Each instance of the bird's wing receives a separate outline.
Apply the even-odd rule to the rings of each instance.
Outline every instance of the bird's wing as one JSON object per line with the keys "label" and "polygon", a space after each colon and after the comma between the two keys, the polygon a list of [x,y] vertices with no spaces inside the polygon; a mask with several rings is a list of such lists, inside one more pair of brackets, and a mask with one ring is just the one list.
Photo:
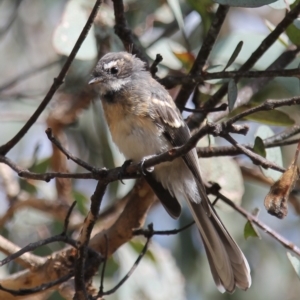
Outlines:
{"label": "bird's wing", "polygon": [[[191,136],[188,128],[174,102],[168,92],[164,90],[166,92],[161,94],[153,93],[151,98],[156,102],[154,106],[154,110],[155,110],[153,119],[154,119],[158,126],[162,127],[164,135],[169,142],[172,146],[177,147],[184,145],[188,141]],[[189,169],[193,175],[197,184],[198,189],[201,199],[193,199],[194,202],[199,203],[202,199],[202,204],[207,214],[210,215],[209,200],[207,196],[202,178],[201,178],[197,154],[195,148],[183,156],[182,158]]]}

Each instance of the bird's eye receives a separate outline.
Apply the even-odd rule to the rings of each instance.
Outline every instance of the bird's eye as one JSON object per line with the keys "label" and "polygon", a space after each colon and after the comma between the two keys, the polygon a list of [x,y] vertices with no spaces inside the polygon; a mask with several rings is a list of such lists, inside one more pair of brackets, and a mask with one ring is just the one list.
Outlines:
{"label": "bird's eye", "polygon": [[110,73],[113,74],[113,75],[118,73],[119,69],[117,67],[113,67],[110,69]]}

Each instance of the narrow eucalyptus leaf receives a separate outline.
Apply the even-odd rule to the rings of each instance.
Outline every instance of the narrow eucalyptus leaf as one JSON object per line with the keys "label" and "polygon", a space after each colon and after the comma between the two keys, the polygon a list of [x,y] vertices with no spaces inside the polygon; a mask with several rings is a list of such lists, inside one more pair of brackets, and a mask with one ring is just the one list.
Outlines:
{"label": "narrow eucalyptus leaf", "polygon": [[233,63],[239,54],[241,50],[243,45],[243,41],[240,41],[237,45],[233,53],[229,59],[227,64],[224,69],[224,71]]}
{"label": "narrow eucalyptus leaf", "polygon": [[300,279],[300,260],[295,256],[288,252],[287,251],[287,255],[289,260],[298,276]]}
{"label": "narrow eucalyptus leaf", "polygon": [[224,5],[227,5],[235,7],[258,7],[276,2],[278,0],[214,0],[214,2]]}
{"label": "narrow eucalyptus leaf", "polygon": [[228,104],[229,112],[231,112],[234,107],[237,97],[237,87],[234,79],[230,79],[228,85]]}

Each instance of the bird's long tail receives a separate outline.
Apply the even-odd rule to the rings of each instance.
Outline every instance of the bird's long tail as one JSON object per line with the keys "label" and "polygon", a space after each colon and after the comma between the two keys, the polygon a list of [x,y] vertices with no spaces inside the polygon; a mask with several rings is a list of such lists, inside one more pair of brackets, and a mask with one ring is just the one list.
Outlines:
{"label": "bird's long tail", "polygon": [[190,200],[188,204],[195,220],[204,244],[206,251],[211,271],[215,282],[220,292],[226,292],[233,293],[236,287],[246,290],[251,286],[251,282],[250,269],[247,261],[243,253],[226,229],[212,206],[210,208],[212,216],[208,217],[202,205],[203,204],[198,204]]}

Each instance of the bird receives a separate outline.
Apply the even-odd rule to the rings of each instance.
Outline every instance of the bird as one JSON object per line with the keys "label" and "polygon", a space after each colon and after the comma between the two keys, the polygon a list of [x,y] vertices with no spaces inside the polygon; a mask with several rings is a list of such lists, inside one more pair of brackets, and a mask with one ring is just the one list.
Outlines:
{"label": "bird", "polygon": [[[99,93],[106,121],[114,142],[125,157],[128,162],[140,162],[151,156],[156,155],[185,144],[191,136],[189,129],[175,103],[168,92],[148,71],[144,62],[134,55],[126,52],[112,52],[104,55],[98,62],[92,73],[89,83],[94,86],[95,90]],[[186,202],[196,224],[203,242],[213,279],[219,291],[233,293],[236,287],[246,291],[251,285],[250,267],[242,251],[226,229],[208,198],[202,178],[196,150],[193,149],[183,156],[172,161],[164,162],[154,166],[154,170],[144,174],[146,180],[170,216],[176,219],[180,216],[182,200]]]}

